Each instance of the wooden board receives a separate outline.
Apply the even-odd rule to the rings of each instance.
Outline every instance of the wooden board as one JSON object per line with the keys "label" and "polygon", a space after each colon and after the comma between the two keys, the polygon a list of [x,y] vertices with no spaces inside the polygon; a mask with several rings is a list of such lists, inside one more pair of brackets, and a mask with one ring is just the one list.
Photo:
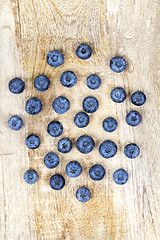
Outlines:
{"label": "wooden board", "polygon": [[[0,136],[0,239],[13,240],[64,240],[89,240],[160,240],[160,200],[159,127],[159,100],[160,94],[159,80],[159,22],[160,8],[158,0],[151,1],[89,0],[1,0],[1,45],[1,55]],[[57,151],[56,145],[59,138],[54,139],[46,133],[46,128],[49,122],[58,118],[64,126],[63,137],[69,137],[73,140],[74,146],[72,151],[65,155],[59,153],[60,163],[56,169],[50,170],[46,168],[42,160],[48,151]],[[73,117],[77,112],[82,110],[82,100],[89,95],[95,96],[99,101],[100,106],[97,112],[90,117],[90,123],[85,129],[78,129],[73,122]],[[96,143],[95,149],[87,155],[80,154],[75,147],[75,141],[81,134],[87,134],[93,137]],[[108,159],[102,158],[98,152],[98,147],[101,142],[108,139],[115,141],[118,146],[118,152],[115,157]],[[52,110],[52,101],[59,95],[67,96],[71,103],[70,111],[60,116]],[[55,70],[46,63],[46,54],[52,49],[57,49],[63,52],[65,59],[64,64]],[[24,110],[27,99],[34,96],[41,98],[43,105],[43,109],[40,114],[33,116],[28,115]],[[113,73],[109,67],[109,60],[116,55],[124,56],[128,63],[127,70],[120,74]],[[70,89],[64,88],[59,81],[61,73],[66,70],[74,71],[78,77],[78,84]],[[88,169],[95,163],[101,163],[106,168],[106,176],[101,182],[95,182],[89,178]],[[33,78],[40,74],[45,74],[51,79],[51,85],[48,91],[41,93],[33,88]],[[12,95],[8,89],[8,82],[15,77],[20,77],[26,82],[26,90],[20,95]],[[72,160],[78,160],[83,168],[82,174],[76,179],[72,179],[66,176],[65,169],[67,163]],[[90,44],[93,50],[93,54],[91,58],[85,61],[78,59],[75,54],[76,48],[82,41]],[[110,90],[117,86],[125,87],[128,98],[121,104],[116,104],[110,100]],[[143,118],[142,123],[134,129],[125,123],[126,113],[131,110],[139,110]],[[66,186],[60,191],[53,191],[49,185],[49,178],[56,173],[62,174],[66,180]],[[88,186],[92,193],[92,198],[88,203],[82,203],[76,200],[75,193],[78,186]],[[92,91],[86,87],[86,77],[92,73],[98,73],[102,80],[102,85],[98,90]],[[7,122],[12,114],[18,114],[23,118],[24,126],[19,132],[14,132],[9,129]],[[144,106],[137,107],[130,103],[130,95],[137,90],[143,90],[148,98]],[[121,186],[115,184],[113,180],[113,172],[121,167],[128,171],[129,179],[125,185]],[[112,133],[103,132],[102,121],[106,116],[114,116],[118,122],[118,129]],[[38,134],[42,140],[39,148],[35,150],[28,150],[24,143],[26,137],[31,133]],[[136,143],[141,151],[139,156],[133,160],[126,158],[123,152],[125,145],[132,142]],[[39,175],[39,181],[33,185],[27,185],[23,180],[23,174],[29,168],[35,168]]]}

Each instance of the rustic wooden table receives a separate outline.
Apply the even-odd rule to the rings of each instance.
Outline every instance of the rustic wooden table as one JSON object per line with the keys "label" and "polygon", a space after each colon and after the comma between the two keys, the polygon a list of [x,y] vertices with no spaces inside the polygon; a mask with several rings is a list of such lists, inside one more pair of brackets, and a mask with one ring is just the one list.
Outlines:
{"label": "rustic wooden table", "polygon": [[[160,240],[160,179],[159,138],[160,90],[158,78],[160,49],[159,28],[160,7],[158,0],[134,1],[106,0],[1,0],[1,20],[0,24],[1,32],[1,90],[0,99],[1,103],[0,114],[0,240],[32,240],[36,239],[47,240],[145,240]],[[74,142],[81,134],[87,134],[93,137],[96,143],[96,147],[91,153],[84,155],[78,152],[75,147],[69,154],[59,154],[60,162],[57,168],[50,170],[45,167],[43,160],[46,153],[50,151],[57,152],[56,145],[60,138],[54,139],[46,133],[46,129],[49,122],[55,119],[59,119],[64,127],[63,137],[70,137]],[[89,95],[93,95],[99,100],[100,108],[90,118],[90,123],[85,129],[78,129],[73,122],[73,117],[77,112],[82,110],[82,100]],[[101,142],[108,139],[115,141],[118,147],[118,151],[115,157],[108,159],[101,158],[97,148]],[[60,116],[52,110],[52,101],[61,94],[68,97],[71,103],[70,111]],[[46,54],[52,49],[57,49],[63,52],[65,59],[64,64],[55,70],[46,63]],[[128,63],[127,69],[122,74],[116,74],[110,70],[109,61],[115,55],[124,56]],[[29,97],[39,97],[43,104],[43,109],[38,115],[32,116],[25,112],[25,103]],[[61,73],[66,70],[74,71],[78,77],[78,82],[76,86],[70,89],[64,88],[59,81]],[[33,88],[33,78],[40,74],[46,74],[51,81],[51,86],[46,92],[42,93]],[[97,183],[89,178],[88,170],[94,163],[100,163],[106,168],[105,178]],[[76,179],[70,179],[65,172],[66,164],[72,160],[78,160],[83,168],[82,174]],[[93,54],[91,58],[85,61],[78,59],[75,54],[76,48],[82,41],[90,44],[93,50]],[[20,77],[26,82],[26,88],[22,94],[14,95],[8,91],[8,82],[15,77]],[[124,87],[128,95],[127,100],[120,104],[115,104],[110,98],[110,90],[117,86]],[[143,119],[140,125],[134,128],[126,124],[125,119],[126,113],[131,110],[139,110]],[[66,186],[60,191],[53,191],[49,185],[49,178],[56,173],[62,174],[66,180]],[[10,116],[18,113],[23,119],[25,125],[20,131],[16,132],[9,129],[7,122]],[[116,185],[113,180],[113,172],[121,167],[128,171],[129,179],[125,186]],[[92,193],[92,199],[86,203],[79,202],[74,195],[79,186],[88,186]],[[86,76],[95,72],[102,78],[102,84],[100,88],[94,91],[86,87]],[[136,143],[141,149],[140,155],[135,159],[127,159],[123,152],[125,145],[132,142]],[[102,128],[102,120],[108,116],[114,116],[118,122],[118,129],[112,133],[107,133]],[[42,143],[38,149],[30,150],[24,145],[25,138],[32,133],[39,135]],[[144,91],[147,97],[146,103],[140,107],[134,106],[130,100],[131,94],[138,90]],[[23,179],[23,174],[29,168],[34,168],[39,174],[39,181],[33,185],[27,185]]]}

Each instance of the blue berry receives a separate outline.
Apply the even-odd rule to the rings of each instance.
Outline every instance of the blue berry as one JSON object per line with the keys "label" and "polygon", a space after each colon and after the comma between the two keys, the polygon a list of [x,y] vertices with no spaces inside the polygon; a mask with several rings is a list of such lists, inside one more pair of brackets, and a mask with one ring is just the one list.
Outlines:
{"label": "blue berry", "polygon": [[62,73],[60,80],[61,84],[66,87],[70,88],[74,86],[77,82],[77,77],[74,72],[70,71],[66,71]]}
{"label": "blue berry", "polygon": [[115,171],[113,175],[113,178],[116,184],[122,185],[126,183],[128,180],[128,173],[123,169],[119,169]]}
{"label": "blue berry", "polygon": [[60,152],[65,154],[66,153],[70,152],[72,148],[73,145],[71,140],[68,138],[63,138],[59,140],[57,146],[59,152],[60,150]]}
{"label": "blue berry", "polygon": [[23,125],[23,121],[20,116],[15,115],[11,117],[10,117],[8,121],[8,123],[9,127],[13,130],[17,130],[16,131],[21,129]]}
{"label": "blue berry", "polygon": [[82,172],[82,168],[79,162],[75,161],[72,161],[68,163],[66,167],[66,172],[68,176],[74,178],[78,177],[81,173]]}
{"label": "blue berry", "polygon": [[146,97],[144,93],[140,91],[136,91],[138,92],[133,93],[131,97],[131,102],[135,105],[140,106],[144,104],[146,100]]}
{"label": "blue berry", "polygon": [[50,51],[47,55],[47,63],[51,66],[55,68],[58,67],[63,64],[64,60],[64,56],[61,52],[57,50],[52,50],[54,51]]}
{"label": "blue berry", "polygon": [[117,146],[113,141],[107,140],[103,142],[102,142],[99,148],[99,151],[101,155],[105,158],[110,158],[114,156],[117,152]]}
{"label": "blue berry", "polygon": [[139,125],[142,119],[141,114],[139,112],[135,111],[131,111],[127,114],[126,119],[126,121],[128,125],[133,126],[133,127]]}
{"label": "blue berry", "polygon": [[27,170],[24,174],[24,180],[29,184],[34,184],[38,179],[38,175],[36,171],[32,169]]}
{"label": "blue berry", "polygon": [[110,66],[111,70],[117,73],[119,73],[125,70],[126,68],[127,63],[126,62],[124,58],[122,57],[113,57],[110,61]]}
{"label": "blue berry", "polygon": [[58,155],[52,152],[51,152],[47,154],[46,154],[44,158],[44,163],[47,168],[52,169],[58,166],[59,162],[59,158]]}
{"label": "blue berry", "polygon": [[88,76],[86,81],[88,88],[93,89],[94,90],[99,88],[101,84],[101,80],[99,76],[95,74],[91,74],[93,75]]}
{"label": "blue berry", "polygon": [[28,114],[35,115],[39,113],[42,109],[42,104],[40,100],[41,99],[35,98],[30,98],[26,103],[25,109]]}
{"label": "blue berry", "polygon": [[139,155],[140,151],[139,147],[135,144],[134,143],[126,145],[124,149],[124,154],[125,152],[126,157],[133,159],[137,157]]}
{"label": "blue berry", "polygon": [[83,101],[83,109],[88,113],[93,113],[98,109],[99,105],[98,100],[94,97],[88,96],[90,97],[86,97]]}
{"label": "blue berry", "polygon": [[126,98],[126,93],[124,89],[120,87],[118,87],[114,88],[111,92],[111,98],[114,102],[119,103],[123,102]]}
{"label": "blue berry", "polygon": [[51,121],[48,125],[47,130],[48,134],[52,136],[53,137],[57,137],[61,135],[63,131],[63,127],[62,124],[58,121]]}
{"label": "blue berry", "polygon": [[91,198],[91,193],[89,189],[85,187],[80,187],[76,192],[76,198],[81,202],[86,202],[90,200]]}
{"label": "blue berry", "polygon": [[25,141],[26,146],[30,149],[35,149],[39,147],[40,143],[40,138],[36,135],[32,134],[28,136]]}
{"label": "blue berry", "polygon": [[90,58],[92,54],[92,49],[88,44],[84,43],[81,44],[77,47],[76,54],[79,58],[84,60]]}
{"label": "blue berry", "polygon": [[22,93],[25,87],[25,82],[22,80],[18,78],[15,78],[10,81],[8,86],[9,86],[10,93],[11,92],[14,94],[18,94]]}
{"label": "blue berry", "polygon": [[89,171],[89,174],[92,179],[96,181],[103,179],[105,174],[105,170],[103,166],[99,164],[96,164],[92,166]]}
{"label": "blue berry", "polygon": [[52,189],[57,190],[61,190],[64,186],[65,184],[65,180],[63,176],[59,174],[57,174],[53,175],[50,179],[50,185]]}
{"label": "blue berry", "polygon": [[62,114],[66,112],[67,112],[70,107],[70,103],[68,99],[64,97],[57,97],[53,102],[52,106],[56,113]]}
{"label": "blue berry", "polygon": [[50,84],[50,80],[44,75],[40,75],[36,77],[35,76],[34,82],[34,86],[38,91],[42,91],[42,92],[47,90],[49,88]]}
{"label": "blue berry", "polygon": [[104,118],[103,125],[103,129],[107,132],[113,132],[117,127],[117,123],[116,119],[112,118],[114,117],[109,117],[105,119]]}
{"label": "blue berry", "polygon": [[76,114],[74,119],[74,123],[75,123],[77,127],[81,128],[86,127],[89,123],[89,117],[86,113],[82,112],[80,112]]}
{"label": "blue berry", "polygon": [[81,136],[77,139],[76,144],[77,149],[82,153],[85,154],[87,154],[92,151],[95,145],[95,143],[93,139],[89,136],[88,135],[85,135]]}

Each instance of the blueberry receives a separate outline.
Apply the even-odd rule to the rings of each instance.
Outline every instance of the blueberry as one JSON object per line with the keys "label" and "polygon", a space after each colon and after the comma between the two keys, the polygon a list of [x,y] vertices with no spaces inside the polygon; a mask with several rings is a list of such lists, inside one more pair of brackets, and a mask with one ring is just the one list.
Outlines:
{"label": "blueberry", "polygon": [[126,93],[124,89],[120,87],[118,87],[114,88],[111,92],[111,98],[114,102],[119,103],[123,102],[126,98]]}
{"label": "blueberry", "polygon": [[117,123],[116,119],[112,118],[114,117],[109,117],[105,119],[104,118],[103,125],[103,129],[107,132],[113,132],[117,127]]}
{"label": "blueberry", "polygon": [[113,178],[116,184],[122,185],[126,183],[128,180],[128,173],[123,169],[119,169],[115,171],[113,175]]}
{"label": "blueberry", "polygon": [[42,109],[42,104],[40,100],[41,99],[35,98],[30,98],[26,103],[25,109],[28,114],[35,115],[39,113]]}
{"label": "blueberry", "polygon": [[14,94],[18,94],[22,93],[25,87],[25,82],[22,80],[18,78],[16,78],[12,79],[9,83],[9,88],[10,92],[12,92]]}
{"label": "blueberry", "polygon": [[77,82],[77,77],[74,72],[70,71],[66,71],[62,73],[60,80],[61,84],[66,87],[70,88],[74,86]]}
{"label": "blueberry", "polygon": [[82,135],[84,136],[81,136],[77,139],[76,144],[77,149],[82,153],[85,154],[87,154],[92,151],[95,145],[95,143],[93,139],[91,139],[93,138],[87,135]]}
{"label": "blueberry", "polygon": [[66,172],[68,176],[74,178],[78,177],[81,173],[82,172],[82,168],[79,162],[75,161],[72,161],[68,163],[66,167]]}
{"label": "blueberry", "polygon": [[91,198],[91,193],[89,189],[85,187],[80,187],[76,192],[76,198],[81,202],[86,202],[90,200]]}
{"label": "blueberry", "polygon": [[86,97],[83,101],[83,109],[88,113],[93,113],[98,109],[99,105],[98,100],[94,97],[88,96],[90,97]]}
{"label": "blueberry", "polygon": [[76,114],[74,119],[74,123],[75,123],[77,127],[81,128],[86,127],[89,123],[89,117],[86,113],[82,112],[80,112]]}
{"label": "blueberry", "polygon": [[9,127],[13,130],[17,130],[16,131],[21,129],[23,125],[23,121],[20,116],[15,115],[11,117],[10,117],[8,121],[8,123]]}
{"label": "blueberry", "polygon": [[26,146],[30,149],[35,149],[39,147],[40,143],[40,138],[36,135],[32,134],[28,136],[25,141]]}
{"label": "blueberry", "polygon": [[63,64],[64,60],[64,56],[61,52],[57,50],[52,50],[54,51],[50,51],[47,55],[47,63],[51,66],[55,68],[58,67]]}
{"label": "blueberry", "polygon": [[76,54],[79,58],[84,60],[90,58],[92,54],[92,49],[88,44],[84,43],[81,44],[77,47]]}
{"label": "blueberry", "polygon": [[117,152],[117,146],[113,141],[107,140],[103,142],[102,142],[99,148],[99,151],[101,155],[105,158],[110,158],[114,156]]}
{"label": "blueberry", "polygon": [[62,153],[67,153],[71,151],[73,145],[71,140],[68,138],[63,138],[59,140],[57,145],[58,151],[60,151]]}
{"label": "blueberry", "polygon": [[58,166],[59,162],[59,158],[58,155],[52,152],[51,152],[47,154],[46,154],[44,158],[44,163],[47,168],[52,169]]}
{"label": "blueberry", "polygon": [[144,104],[146,100],[146,97],[144,93],[140,91],[136,91],[138,92],[133,93],[131,97],[131,102],[135,105],[140,106]]}
{"label": "blueberry", "polygon": [[52,106],[56,113],[62,114],[66,112],[67,112],[70,107],[70,103],[68,99],[64,97],[57,97],[53,102]]}
{"label": "blueberry", "polygon": [[93,75],[88,76],[86,81],[88,88],[92,89],[95,90],[93,89],[98,89],[99,88],[101,84],[101,80],[99,76],[95,74],[91,74]]}
{"label": "blueberry", "polygon": [[51,121],[48,125],[47,130],[48,134],[52,136],[53,137],[57,137],[61,135],[63,131],[63,127],[62,124],[58,121]]}
{"label": "blueberry", "polygon": [[133,127],[139,125],[142,119],[141,114],[139,112],[135,111],[131,111],[127,114],[126,119],[126,121],[128,125],[133,126]]}
{"label": "blueberry", "polygon": [[118,57],[113,57],[110,61],[110,67],[112,71],[119,73],[125,70],[126,68],[127,63],[126,62],[124,58],[122,57],[120,57],[116,56]]}
{"label": "blueberry", "polygon": [[34,184],[38,179],[38,175],[36,171],[32,169],[27,170],[24,174],[24,180],[29,184]]}
{"label": "blueberry", "polygon": [[135,144],[134,143],[126,145],[124,149],[124,154],[125,152],[126,157],[133,159],[137,157],[139,155],[140,151],[139,147]]}
{"label": "blueberry", "polygon": [[61,190],[64,186],[65,184],[65,180],[63,176],[59,174],[57,174],[53,175],[50,179],[50,185],[52,189],[57,190]]}
{"label": "blueberry", "polygon": [[96,181],[103,179],[105,174],[105,170],[103,166],[99,164],[96,164],[92,166],[89,171],[89,174],[92,179]]}
{"label": "blueberry", "polygon": [[44,75],[40,75],[36,77],[35,76],[34,82],[34,86],[38,91],[42,91],[42,92],[47,90],[49,88],[50,84],[50,80]]}

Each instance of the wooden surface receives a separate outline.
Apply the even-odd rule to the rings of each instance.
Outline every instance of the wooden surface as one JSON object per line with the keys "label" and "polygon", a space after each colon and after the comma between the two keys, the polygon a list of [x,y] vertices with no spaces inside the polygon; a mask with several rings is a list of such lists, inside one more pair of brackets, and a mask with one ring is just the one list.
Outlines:
{"label": "wooden surface", "polygon": [[[160,53],[159,25],[160,8],[158,0],[139,0],[131,1],[109,0],[1,0],[1,45],[1,54],[0,135],[0,239],[11,240],[121,240],[160,240],[160,175],[159,142],[160,89],[158,80]],[[44,166],[43,159],[46,153],[50,151],[56,151],[56,145],[59,138],[54,139],[46,133],[46,128],[49,122],[57,118],[64,126],[63,137],[70,137],[74,143],[73,151],[65,155],[59,153],[60,163],[56,169],[50,170]],[[95,96],[99,101],[100,106],[97,112],[90,117],[90,123],[85,129],[78,129],[73,123],[73,117],[77,112],[82,110],[82,100],[89,95]],[[93,137],[96,143],[95,149],[87,155],[80,154],[75,147],[75,141],[81,134],[87,134]],[[108,159],[102,158],[98,152],[98,147],[101,142],[108,139],[115,141],[118,146],[118,152],[115,157]],[[46,63],[46,56],[47,52],[56,48],[64,53],[65,59],[64,64],[55,70]],[[60,116],[54,112],[51,105],[54,99],[60,95],[67,96],[71,103],[70,111]],[[27,99],[34,96],[41,98],[43,105],[43,109],[40,114],[33,116],[28,115],[24,110]],[[124,56],[128,63],[126,71],[120,74],[113,73],[109,67],[109,60],[116,55]],[[66,70],[74,71],[78,77],[78,83],[71,89],[64,88],[59,81],[61,73]],[[33,78],[40,74],[45,74],[51,79],[51,87],[42,94],[33,88]],[[95,182],[89,178],[88,170],[95,163],[101,163],[106,168],[106,176],[101,182]],[[72,160],[78,160],[83,168],[82,174],[76,179],[72,179],[66,176],[65,169],[67,163]],[[15,77],[20,77],[26,82],[26,90],[20,95],[11,94],[8,89],[8,82]],[[94,50],[91,58],[85,61],[78,59],[75,54],[76,48],[82,42],[88,42]],[[122,104],[116,104],[110,100],[110,89],[117,86],[125,87],[128,97]],[[142,123],[134,128],[127,125],[125,121],[126,113],[131,110],[139,110],[143,118]],[[53,191],[49,185],[49,178],[56,173],[62,174],[66,180],[66,186],[60,191]],[[140,147],[141,153],[137,158],[132,160],[125,157],[123,151],[125,145],[132,142],[136,143]],[[78,202],[75,196],[76,189],[81,186],[88,186],[92,193],[92,199],[86,203]],[[24,126],[18,133],[10,130],[7,123],[9,117],[14,114],[20,115],[24,121]],[[94,91],[87,88],[85,82],[87,76],[92,73],[98,73],[102,80],[102,84],[100,88]],[[129,179],[125,185],[121,186],[115,184],[113,180],[113,172],[121,167],[128,171]],[[108,116],[114,116],[118,122],[118,129],[112,133],[103,132],[102,124],[103,119]],[[24,143],[26,137],[32,133],[39,135],[41,139],[41,146],[35,150],[28,150]],[[130,99],[131,94],[138,90],[143,90],[147,97],[145,105],[138,107],[131,104]],[[27,185],[23,180],[23,174],[29,168],[33,168],[39,173],[39,181],[33,185]]]}

